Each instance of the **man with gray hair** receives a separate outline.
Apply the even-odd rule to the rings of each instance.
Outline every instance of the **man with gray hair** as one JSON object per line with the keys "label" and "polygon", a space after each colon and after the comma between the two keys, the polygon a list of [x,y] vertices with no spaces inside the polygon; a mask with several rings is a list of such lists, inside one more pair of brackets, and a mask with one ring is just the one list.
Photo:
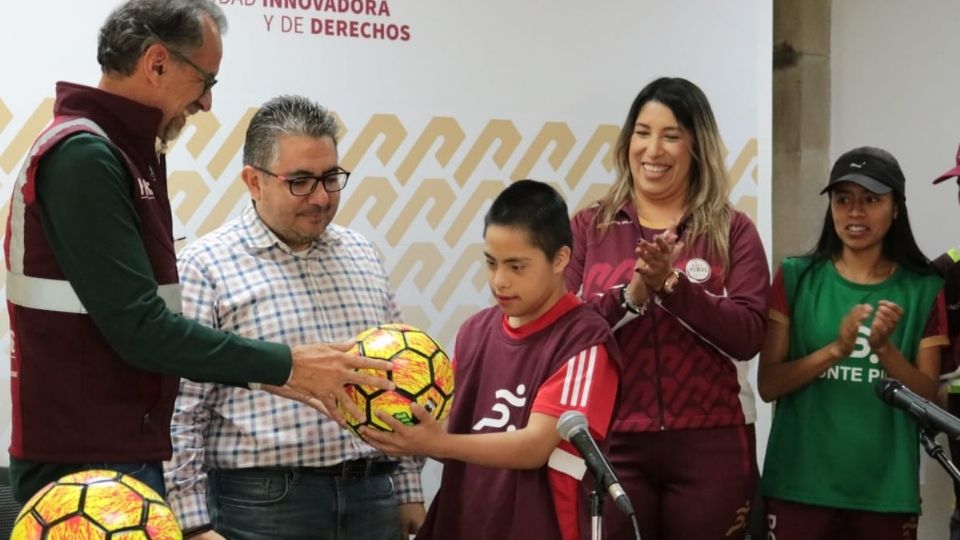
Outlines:
{"label": "man with gray hair", "polygon": [[[401,315],[374,246],[358,233],[331,223],[350,174],[338,165],[337,124],[326,109],[301,96],[282,96],[268,101],[253,117],[246,133],[241,175],[253,202],[241,215],[187,247],[178,258],[185,316],[209,326],[246,337],[292,344],[346,341],[373,325],[400,321]],[[424,514],[420,476],[421,460],[392,461],[310,407],[263,393],[253,395],[224,385],[183,380],[172,421],[174,455],[166,465],[167,497],[188,538],[247,540],[276,539],[396,539],[418,530]]]}
{"label": "man with gray hair", "polygon": [[81,469],[106,468],[132,474],[163,494],[162,461],[171,455],[170,423],[179,377],[266,389],[325,407],[337,418],[336,399],[347,399],[342,385],[356,381],[391,388],[389,381],[355,373],[354,368],[366,366],[388,368],[389,364],[345,354],[346,345],[282,344],[247,339],[208,328],[182,317],[164,156],[161,149],[181,130],[190,114],[209,110],[222,54],[221,34],[227,25],[220,7],[207,0],[130,0],[111,13],[100,31],[98,53],[102,74],[97,88],[58,82],[53,122],[34,143],[14,186],[5,241],[7,270],[6,292],[11,331],[12,430],[10,469],[15,498],[23,502],[48,482]]}

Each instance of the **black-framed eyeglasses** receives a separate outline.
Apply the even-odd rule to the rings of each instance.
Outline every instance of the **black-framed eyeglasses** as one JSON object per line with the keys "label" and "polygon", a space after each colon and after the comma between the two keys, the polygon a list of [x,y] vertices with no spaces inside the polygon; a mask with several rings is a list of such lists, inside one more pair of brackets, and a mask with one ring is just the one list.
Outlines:
{"label": "black-framed eyeglasses", "polygon": [[251,167],[263,173],[274,177],[287,183],[291,194],[295,196],[308,196],[314,193],[318,185],[322,183],[324,190],[328,193],[338,192],[344,189],[351,173],[339,167],[335,169],[318,176],[312,176],[308,175],[292,177],[283,176],[257,166],[251,165]]}
{"label": "black-framed eyeglasses", "polygon": [[167,48],[173,57],[187,64],[194,69],[203,82],[203,91],[201,95],[205,95],[216,85],[218,81],[214,75],[204,70],[182,53],[174,48],[167,46]]}

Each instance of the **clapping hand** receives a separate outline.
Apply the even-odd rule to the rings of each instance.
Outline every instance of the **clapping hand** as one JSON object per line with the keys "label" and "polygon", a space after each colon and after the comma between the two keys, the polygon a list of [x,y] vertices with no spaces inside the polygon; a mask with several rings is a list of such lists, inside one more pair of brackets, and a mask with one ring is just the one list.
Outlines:
{"label": "clapping hand", "polygon": [[889,344],[889,339],[897,325],[903,313],[903,309],[895,303],[885,300],[880,300],[871,325],[869,340],[870,347],[874,352],[879,354],[883,352]]}
{"label": "clapping hand", "polygon": [[667,278],[673,271],[673,263],[683,246],[683,242],[679,240],[674,226],[655,236],[652,241],[641,239],[634,250],[638,257],[635,266],[635,272],[641,276],[648,290],[658,292]]}
{"label": "clapping hand", "polygon": [[858,304],[853,307],[841,321],[839,332],[835,342],[837,359],[845,358],[851,355],[855,347],[859,332],[859,328],[872,311],[872,307],[868,304]]}

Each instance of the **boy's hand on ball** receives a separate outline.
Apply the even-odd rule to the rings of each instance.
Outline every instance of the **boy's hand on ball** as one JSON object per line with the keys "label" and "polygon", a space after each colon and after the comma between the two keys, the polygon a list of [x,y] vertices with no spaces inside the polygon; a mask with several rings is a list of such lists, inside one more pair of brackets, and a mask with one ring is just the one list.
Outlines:
{"label": "boy's hand on ball", "polygon": [[364,426],[360,428],[360,434],[365,441],[386,454],[395,456],[400,455],[424,455],[436,457],[435,452],[436,444],[445,433],[441,424],[429,413],[418,404],[411,402],[410,409],[418,423],[410,427],[383,411],[376,411],[376,416],[394,431],[386,432]]}

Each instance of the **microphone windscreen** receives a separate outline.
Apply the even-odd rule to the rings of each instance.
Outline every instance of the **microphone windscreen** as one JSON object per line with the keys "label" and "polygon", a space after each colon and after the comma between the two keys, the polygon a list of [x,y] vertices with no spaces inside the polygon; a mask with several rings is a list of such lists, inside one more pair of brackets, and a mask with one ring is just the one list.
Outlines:
{"label": "microphone windscreen", "polygon": [[888,378],[881,378],[874,385],[875,390],[880,399],[891,404],[893,395],[903,384],[896,380]]}
{"label": "microphone windscreen", "polygon": [[580,411],[570,410],[561,414],[557,423],[557,431],[562,439],[569,442],[571,436],[579,429],[583,429],[587,427],[587,421],[585,417]]}

